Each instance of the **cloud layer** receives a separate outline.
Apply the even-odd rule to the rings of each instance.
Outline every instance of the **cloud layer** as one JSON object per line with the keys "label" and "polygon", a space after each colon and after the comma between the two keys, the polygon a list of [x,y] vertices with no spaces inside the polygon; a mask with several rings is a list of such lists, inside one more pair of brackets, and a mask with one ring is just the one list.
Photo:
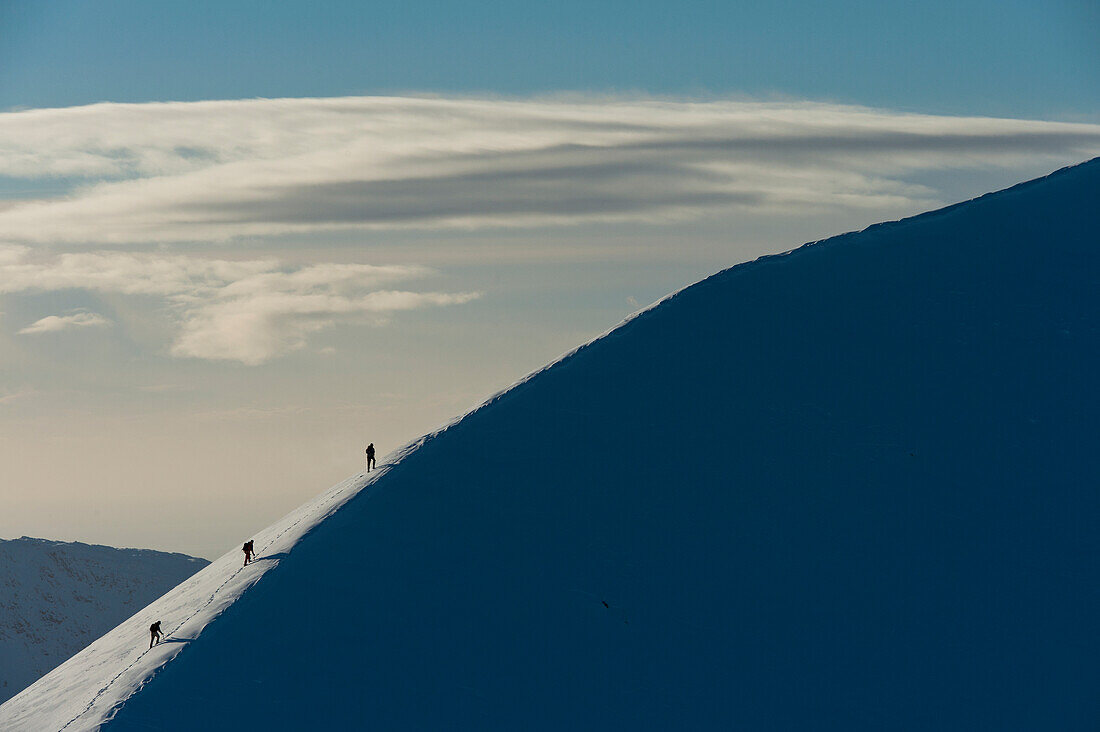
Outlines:
{"label": "cloud layer", "polygon": [[501,100],[374,97],[370,98],[290,99],[93,106],[0,114],[0,177],[51,180],[64,191],[53,198],[0,201],[0,231],[8,241],[51,243],[133,243],[203,241],[346,228],[427,228],[554,225],[596,220],[656,221],[750,208],[786,212],[828,207],[879,207],[936,202],[935,191],[905,181],[905,176],[923,171],[1008,166],[1042,159],[1059,165],[1100,154],[1100,125],[904,114],[813,103]]}
{"label": "cloud layer", "polygon": [[[205,258],[184,254],[186,244],[299,233],[299,246],[308,248],[312,232],[340,229],[458,229],[569,225],[592,221],[660,222],[695,217],[736,215],[747,210],[783,216],[847,209],[914,210],[941,202],[920,175],[951,170],[983,170],[1048,162],[1056,166],[1100,154],[1100,125],[904,114],[817,103],[689,102],[585,98],[524,100],[372,97],[98,105],[0,113],[0,294],[77,290],[113,297],[152,298],[175,324],[164,348],[173,356],[257,364],[305,346],[311,334],[339,323],[378,324],[397,311],[462,304],[480,296],[475,292],[417,292],[395,286],[430,273],[419,267],[319,263],[291,268],[274,259]],[[110,321],[92,311],[50,314],[18,330],[24,335],[106,326]]]}
{"label": "cloud layer", "polygon": [[21,334],[36,334],[90,327],[104,327],[110,325],[110,321],[99,314],[81,311],[61,316],[53,315],[45,317],[18,331]]}
{"label": "cloud layer", "polygon": [[[153,297],[164,304],[178,322],[178,330],[169,348],[171,355],[216,360],[235,360],[252,366],[305,346],[308,334],[342,323],[377,324],[396,311],[466,303],[478,297],[478,293],[415,292],[391,289],[397,283],[431,274],[423,267],[324,263],[301,267],[286,267],[274,259],[234,261],[172,255],[93,252],[42,256],[27,246],[0,247],[0,293],[27,293],[76,289],[94,293]],[[96,313],[82,312],[48,316],[18,331],[23,335],[109,324]]]}

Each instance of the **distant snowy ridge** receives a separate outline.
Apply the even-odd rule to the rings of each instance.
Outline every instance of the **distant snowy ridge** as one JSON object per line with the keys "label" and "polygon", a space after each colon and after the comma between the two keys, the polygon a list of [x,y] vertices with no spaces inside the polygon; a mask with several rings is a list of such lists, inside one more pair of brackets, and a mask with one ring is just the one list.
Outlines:
{"label": "distant snowy ridge", "polygon": [[[1097,560],[1100,333],[1099,159],[965,204],[834,238],[726,270],[677,293],[386,459],[375,474],[353,476],[255,536],[259,560],[245,569],[235,548],[0,708],[0,729],[11,730],[361,729],[737,729],[760,730],[1095,729],[1100,571]],[[159,618],[170,636],[148,651],[148,624]]]}
{"label": "distant snowy ridge", "polygon": [[[244,568],[242,551],[233,549],[107,633],[41,681],[0,707],[0,730],[95,730],[136,690],[202,632],[205,627],[278,562],[304,534],[338,508],[368,482],[362,475],[337,485],[254,536],[257,559]],[[161,619],[165,641],[149,650],[149,625]],[[371,472],[370,481],[386,473],[387,464]]]}
{"label": "distant snowy ridge", "polygon": [[209,563],[205,560],[180,554],[138,549],[119,549],[111,547],[24,537],[14,540],[0,540],[0,702],[7,700],[134,612]]}

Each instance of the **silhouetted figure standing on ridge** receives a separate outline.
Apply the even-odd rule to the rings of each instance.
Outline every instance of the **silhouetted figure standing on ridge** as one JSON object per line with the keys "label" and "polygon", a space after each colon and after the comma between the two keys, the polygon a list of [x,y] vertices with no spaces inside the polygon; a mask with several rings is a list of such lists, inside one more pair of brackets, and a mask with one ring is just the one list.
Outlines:
{"label": "silhouetted figure standing on ridge", "polygon": [[366,458],[367,472],[371,471],[372,467],[376,467],[375,458],[375,448],[372,442],[366,447]]}
{"label": "silhouetted figure standing on ridge", "polygon": [[149,648],[151,649],[153,645],[159,643],[161,639],[161,621],[158,620],[150,626],[151,639]]}
{"label": "silhouetted figure standing on ridge", "polygon": [[243,544],[242,550],[245,554],[244,565],[245,566],[250,563],[252,556],[254,553],[254,540],[250,540]]}

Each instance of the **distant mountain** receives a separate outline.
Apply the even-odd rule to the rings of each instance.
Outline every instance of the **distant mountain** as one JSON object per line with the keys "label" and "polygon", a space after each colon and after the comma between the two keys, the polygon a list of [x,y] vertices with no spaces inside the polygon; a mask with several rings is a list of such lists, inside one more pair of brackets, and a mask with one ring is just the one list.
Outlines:
{"label": "distant mountain", "polygon": [[[352,477],[255,536],[258,560],[242,569],[240,551],[228,553],[0,707],[3,732],[261,730],[1097,730],[1100,681],[1100,448],[1100,159],[980,199],[740,265],[686,288],[381,462],[378,472]],[[160,619],[168,641],[148,650],[148,624]]]}
{"label": "distant mountain", "polygon": [[210,563],[206,560],[173,553],[61,542],[24,537],[14,540],[0,540],[0,702],[7,700],[144,606]]}

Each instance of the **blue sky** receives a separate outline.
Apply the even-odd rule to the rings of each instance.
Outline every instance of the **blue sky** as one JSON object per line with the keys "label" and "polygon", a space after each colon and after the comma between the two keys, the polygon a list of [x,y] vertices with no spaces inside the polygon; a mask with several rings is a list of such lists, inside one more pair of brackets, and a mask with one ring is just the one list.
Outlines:
{"label": "blue sky", "polygon": [[406,92],[531,94],[566,90],[674,95],[773,95],[938,113],[1096,120],[1100,105],[1100,5],[1090,0],[926,0],[920,3],[847,0],[826,3],[781,1],[750,3],[689,0],[682,2],[561,0],[552,3],[508,2],[244,2],[115,0],[36,2],[5,0],[0,6],[0,108],[66,106],[101,101],[189,100],[289,96],[333,96]]}
{"label": "blue sky", "polygon": [[384,456],[675,289],[756,256],[966,199],[1100,155],[1097,5],[1083,2],[767,3],[382,3],[70,1],[0,2],[0,537],[32,536],[164,549],[212,557],[359,468],[367,440]]}

